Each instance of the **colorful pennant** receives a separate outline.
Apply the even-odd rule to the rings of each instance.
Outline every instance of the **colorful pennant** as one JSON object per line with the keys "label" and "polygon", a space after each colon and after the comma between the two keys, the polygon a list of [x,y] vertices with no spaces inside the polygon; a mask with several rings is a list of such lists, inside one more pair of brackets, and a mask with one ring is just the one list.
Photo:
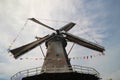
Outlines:
{"label": "colorful pennant", "polygon": [[[87,55],[88,56],[75,57],[71,57],[68,59],[72,60],[76,60],[85,59],[83,60],[91,59],[95,58],[99,56],[100,56],[104,55],[102,54],[98,53],[100,54]],[[45,59],[44,58],[31,57],[30,58],[26,57],[27,58],[20,58],[20,60],[43,60]],[[44,60],[53,60],[64,61],[66,59],[62,58],[56,58],[58,59],[54,58],[56,59],[46,59]]]}

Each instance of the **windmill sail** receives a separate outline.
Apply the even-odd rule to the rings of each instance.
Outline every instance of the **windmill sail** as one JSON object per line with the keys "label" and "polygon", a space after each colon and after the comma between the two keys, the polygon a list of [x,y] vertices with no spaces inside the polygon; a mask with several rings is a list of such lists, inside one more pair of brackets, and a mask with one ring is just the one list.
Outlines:
{"label": "windmill sail", "polygon": [[61,31],[66,31],[66,32],[70,30],[72,28],[74,28],[72,27],[76,24],[72,22],[70,23],[69,23],[58,30]]}
{"label": "windmill sail", "polygon": [[41,22],[34,18],[30,18],[28,19],[34,21],[34,22],[44,26],[45,27],[55,31],[55,29]]}
{"label": "windmill sail", "polygon": [[74,42],[82,46],[92,49],[97,51],[102,52],[105,50],[104,47],[101,46],[95,43],[89,41],[81,38],[73,35],[69,33],[63,33],[65,34],[67,39],[72,42]]}
{"label": "windmill sail", "polygon": [[15,56],[13,57],[17,58],[22,55],[31,50],[42,43],[46,40],[54,37],[56,35],[52,35],[50,36],[48,35],[44,37],[43,38],[30,43],[17,48],[10,50],[10,52]]}

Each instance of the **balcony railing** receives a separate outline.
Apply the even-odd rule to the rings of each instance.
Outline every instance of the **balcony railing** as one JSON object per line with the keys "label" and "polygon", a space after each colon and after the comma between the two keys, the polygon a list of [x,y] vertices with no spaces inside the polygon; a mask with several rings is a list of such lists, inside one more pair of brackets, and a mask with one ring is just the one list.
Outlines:
{"label": "balcony railing", "polygon": [[23,77],[25,77],[37,75],[41,74],[45,72],[46,73],[56,73],[69,72],[76,72],[84,74],[89,74],[94,75],[98,77],[100,76],[99,73],[100,72],[98,72],[93,68],[76,65],[73,65],[72,68],[65,67],[63,68],[58,68],[54,67],[50,69],[46,68],[42,71],[41,72],[41,67],[34,68],[21,71],[17,73],[11,77],[11,80],[22,80]]}

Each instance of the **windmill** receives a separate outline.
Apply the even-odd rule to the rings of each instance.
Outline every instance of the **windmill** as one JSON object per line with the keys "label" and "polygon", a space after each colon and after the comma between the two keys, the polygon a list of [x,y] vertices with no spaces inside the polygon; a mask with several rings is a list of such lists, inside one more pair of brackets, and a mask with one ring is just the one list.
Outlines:
{"label": "windmill", "polygon": [[51,30],[55,31],[55,32],[49,35],[47,35],[42,38],[37,37],[37,40],[30,43],[14,49],[11,49],[10,51],[14,56],[15,60],[16,59],[33,49],[38,46],[45,42],[47,49],[47,51],[44,61],[41,72],[52,72],[52,68],[55,67],[56,67],[56,72],[64,72],[60,69],[66,67],[65,73],[66,72],[72,71],[72,67],[66,51],[65,48],[67,45],[67,41],[73,42],[77,44],[93,50],[100,52],[104,52],[105,48],[97,44],[84,39],[76,36],[70,33],[67,32],[74,27],[72,26],[75,26],[75,23],[71,22],[67,24],[59,29],[57,29],[57,30],[41,22],[34,18],[29,18],[29,20],[31,20]]}

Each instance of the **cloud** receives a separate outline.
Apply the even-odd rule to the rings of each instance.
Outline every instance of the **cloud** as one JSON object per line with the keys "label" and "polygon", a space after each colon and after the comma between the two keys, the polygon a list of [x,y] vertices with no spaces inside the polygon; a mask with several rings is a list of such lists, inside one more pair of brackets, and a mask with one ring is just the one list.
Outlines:
{"label": "cloud", "polygon": [[104,80],[110,80],[108,79],[116,80],[120,80],[120,70],[114,72],[110,74],[109,74],[102,79]]}
{"label": "cloud", "polygon": [[[15,38],[19,32],[22,27],[23,29],[23,26],[27,18],[32,17],[34,17],[48,25],[52,26],[53,28],[58,29],[62,26],[63,26],[69,22],[73,21],[74,22],[77,24],[70,32],[77,36],[87,39],[94,42],[93,38],[99,42],[102,43],[103,38],[107,36],[105,35],[104,34],[104,30],[105,30],[102,24],[103,23],[99,21],[99,24],[96,20],[100,18],[98,17],[103,17],[102,20],[103,20],[105,15],[102,15],[103,12],[102,11],[101,6],[103,9],[103,7],[102,3],[98,1],[94,2],[95,1],[89,2],[78,0],[63,0],[65,1],[57,0],[52,1],[46,0],[35,0],[37,1],[31,0],[23,0],[17,1],[15,0],[11,1],[5,0],[0,2],[0,20],[1,22],[0,26],[1,26],[0,32],[1,34],[0,35],[2,39],[0,39],[0,66],[2,66],[0,72],[2,76],[0,77],[5,77],[9,76],[9,77],[19,71],[22,70],[34,67],[41,66],[41,65],[43,61],[34,62],[34,63],[31,61],[23,61],[15,60],[7,54],[4,55],[3,53],[7,50],[9,45]],[[34,38],[36,35],[42,37],[45,35],[52,33],[53,32],[45,28],[44,27],[32,22],[33,21],[28,21],[28,22],[25,28],[21,33],[16,41],[12,47],[13,48],[17,47],[35,40]],[[84,53],[88,54],[88,52],[85,48],[81,47],[78,48],[78,45],[75,45],[75,47],[71,55],[78,56],[84,55]],[[24,57],[28,57],[35,56],[41,57],[42,55],[39,51],[39,47],[34,50],[31,51],[23,56]],[[52,19],[50,20],[43,20],[45,19]],[[56,21],[51,21],[54,20],[58,20],[58,22]],[[46,50],[44,47],[44,53]],[[31,63],[33,63],[34,64],[32,66]],[[43,44],[42,46],[45,47]],[[75,65],[75,62],[71,62],[74,63]],[[84,63],[87,64],[88,62]],[[99,25],[96,24],[98,23]],[[68,49],[69,51],[69,46]],[[82,54],[77,54],[80,53]],[[78,63],[81,64],[83,63]]]}
{"label": "cloud", "polygon": [[113,73],[112,74],[111,76],[110,74],[110,78],[112,78],[114,80],[119,80],[120,78],[120,70],[118,71],[117,71]]}

